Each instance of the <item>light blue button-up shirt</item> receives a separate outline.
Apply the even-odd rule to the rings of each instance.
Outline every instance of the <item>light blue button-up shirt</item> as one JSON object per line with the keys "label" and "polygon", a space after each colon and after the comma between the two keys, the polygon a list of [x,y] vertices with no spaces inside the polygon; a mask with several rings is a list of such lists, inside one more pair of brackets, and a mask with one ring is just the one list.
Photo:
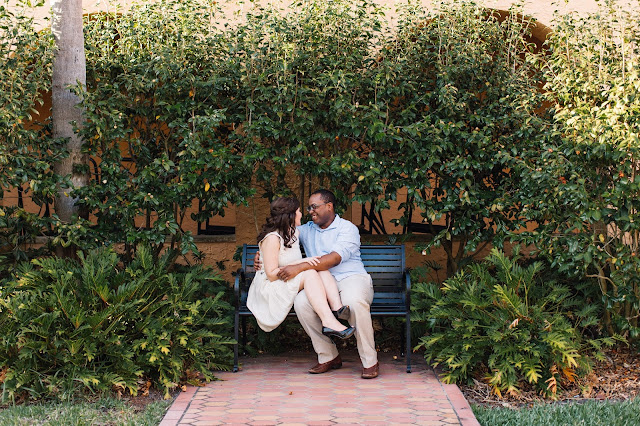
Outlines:
{"label": "light blue button-up shirt", "polygon": [[358,229],[354,224],[347,220],[345,220],[336,215],[334,220],[326,229],[322,229],[314,223],[310,221],[299,227],[299,237],[307,256],[320,256],[334,252],[340,255],[341,263],[329,269],[332,274],[338,281],[355,274],[367,274],[362,262],[360,254],[360,237]]}

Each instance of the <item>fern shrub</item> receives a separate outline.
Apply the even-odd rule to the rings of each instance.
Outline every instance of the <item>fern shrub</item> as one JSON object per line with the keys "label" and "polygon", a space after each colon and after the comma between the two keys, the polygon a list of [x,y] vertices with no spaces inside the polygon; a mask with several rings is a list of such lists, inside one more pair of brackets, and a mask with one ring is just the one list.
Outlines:
{"label": "fern shrub", "polygon": [[424,347],[426,360],[434,366],[442,365],[445,371],[443,378],[446,383],[461,382],[482,374],[497,395],[501,395],[505,392],[515,394],[524,382],[535,384],[542,393],[553,397],[563,381],[574,381],[580,370],[587,372],[590,367],[588,353],[595,352],[604,344],[614,344],[610,338],[596,340],[583,338],[581,332],[594,322],[594,309],[576,297],[568,286],[554,281],[545,281],[542,277],[542,265],[539,261],[525,267],[518,265],[519,256],[517,250],[512,258],[494,248],[484,262],[470,265],[441,285],[433,283],[419,283],[414,288],[415,295],[412,315],[414,320],[426,322],[430,331],[421,339],[417,348]]}
{"label": "fern shrub", "polygon": [[[154,263],[150,248],[142,246],[133,261],[124,268],[114,249],[103,248],[86,253],[78,252],[79,259],[43,258],[19,265],[14,280],[6,282],[0,289],[0,369],[3,379],[3,400],[13,400],[24,397],[66,399],[86,391],[113,391],[134,394],[149,381],[165,391],[166,396],[184,379],[198,371],[206,380],[213,379],[212,370],[229,368],[231,355],[230,305],[223,300],[222,279],[213,272],[201,267],[188,268],[184,271],[169,270],[175,255],[167,254]],[[204,294],[213,284],[219,290],[213,295]]]}

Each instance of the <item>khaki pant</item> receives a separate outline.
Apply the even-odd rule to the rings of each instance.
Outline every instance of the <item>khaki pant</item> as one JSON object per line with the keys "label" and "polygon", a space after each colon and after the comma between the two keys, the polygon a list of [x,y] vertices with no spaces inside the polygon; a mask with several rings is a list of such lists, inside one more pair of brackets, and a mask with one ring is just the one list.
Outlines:
{"label": "khaki pant", "polygon": [[[377,363],[377,353],[375,347],[374,334],[370,312],[370,306],[374,295],[371,276],[367,274],[355,274],[337,282],[338,287],[343,305],[349,305],[351,313],[349,323],[356,328],[355,336],[357,340],[357,346],[363,367],[368,368]],[[309,302],[303,289],[296,297],[294,304],[296,314],[305,331],[311,338],[314,349],[318,356],[318,363],[325,363],[335,358],[338,354],[338,350],[329,338],[321,333],[322,329],[321,321]]]}

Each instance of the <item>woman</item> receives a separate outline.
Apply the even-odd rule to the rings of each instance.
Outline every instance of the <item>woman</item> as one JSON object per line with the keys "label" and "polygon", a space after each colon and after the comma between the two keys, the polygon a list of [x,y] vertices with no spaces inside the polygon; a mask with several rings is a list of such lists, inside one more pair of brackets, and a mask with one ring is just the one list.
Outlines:
{"label": "woman", "polygon": [[319,262],[317,257],[302,258],[296,226],[300,226],[302,215],[299,202],[294,198],[278,198],[271,203],[269,215],[258,238],[258,242],[262,267],[256,274],[248,292],[247,306],[254,315],[260,328],[267,332],[272,330],[282,323],[293,305],[297,293],[304,289],[313,308],[321,319],[323,327],[323,334],[344,339],[354,335],[355,327],[347,327],[338,321],[338,318],[344,319],[349,317],[349,307],[342,305],[336,283],[329,271],[318,272],[312,269],[305,271],[288,281],[283,281],[277,278],[279,268],[286,265],[305,262],[315,265]]}

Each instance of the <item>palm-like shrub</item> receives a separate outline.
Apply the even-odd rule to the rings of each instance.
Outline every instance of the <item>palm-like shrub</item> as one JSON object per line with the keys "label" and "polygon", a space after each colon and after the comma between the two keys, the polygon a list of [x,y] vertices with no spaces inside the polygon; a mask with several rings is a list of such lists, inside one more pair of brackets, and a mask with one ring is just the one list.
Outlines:
{"label": "palm-like shrub", "polygon": [[211,287],[211,283],[221,284],[221,279],[209,270],[198,267],[182,272],[169,271],[174,255],[167,253],[154,263],[149,247],[141,247],[132,263],[125,268],[121,266],[118,255],[111,249],[100,249],[84,254],[79,252],[79,261],[55,258],[44,258],[21,264],[16,274],[17,278],[1,288],[0,311],[0,370],[4,373],[3,398],[10,399],[27,395],[36,398],[48,397],[64,399],[85,389],[93,391],[112,390],[136,394],[140,384],[150,380],[167,393],[177,386],[188,370],[200,372],[207,380],[212,378],[211,370],[228,368],[230,358],[230,331],[226,317],[230,306],[222,300],[222,291],[212,296],[205,295],[202,289]]}
{"label": "palm-like shrub", "polygon": [[449,382],[461,382],[482,372],[496,394],[515,393],[523,382],[535,383],[542,392],[553,396],[562,381],[574,381],[579,369],[589,370],[589,359],[585,352],[587,348],[597,349],[603,344],[613,344],[612,339],[583,340],[581,330],[594,323],[593,308],[580,301],[566,285],[542,279],[542,264],[537,262],[525,267],[518,265],[518,251],[511,259],[495,248],[483,263],[473,264],[446,281],[441,287],[434,283],[421,283],[415,286],[417,303],[412,314],[415,320],[427,322],[432,331],[422,338],[419,347],[424,347],[426,360],[435,366],[441,365],[445,368],[444,381]]}

